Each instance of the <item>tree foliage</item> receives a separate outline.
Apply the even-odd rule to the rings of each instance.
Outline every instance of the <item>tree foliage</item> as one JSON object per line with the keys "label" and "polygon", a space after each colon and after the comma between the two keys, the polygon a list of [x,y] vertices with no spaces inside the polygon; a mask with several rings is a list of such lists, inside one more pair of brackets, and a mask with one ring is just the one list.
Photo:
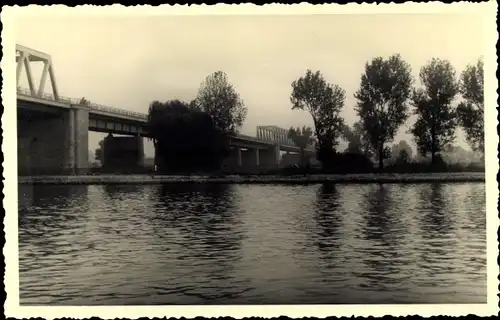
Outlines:
{"label": "tree foliage", "polygon": [[366,63],[364,73],[361,77],[361,83],[360,88],[354,95],[358,102],[355,108],[367,132],[370,144],[376,152],[379,164],[379,168],[383,168],[383,160],[390,155],[389,149],[385,145],[393,140],[396,133],[400,126],[405,122],[408,117],[408,100],[411,96],[412,80],[410,66],[403,60],[399,54],[395,54],[385,60],[381,57],[374,58],[370,63]]}
{"label": "tree foliage", "polygon": [[483,60],[479,59],[476,65],[468,65],[466,69],[462,72],[459,86],[460,92],[464,100],[457,108],[458,119],[460,126],[464,129],[469,145],[475,150],[484,153],[484,81]]}
{"label": "tree foliage", "polygon": [[348,146],[346,152],[352,153],[356,153],[361,154],[368,158],[372,158],[373,154],[373,151],[369,142],[369,138],[367,135],[366,131],[363,127],[363,123],[361,121],[357,121],[357,122],[353,124],[352,128],[347,125],[345,125],[342,133],[344,138],[348,142]]}
{"label": "tree foliage", "polygon": [[398,143],[393,145],[391,151],[391,158],[397,162],[400,157],[402,156],[402,152],[404,151],[404,157],[407,157],[408,160],[412,158],[413,154],[413,151],[411,147],[407,142],[406,140],[402,140]]}
{"label": "tree foliage", "polygon": [[334,153],[338,144],[338,140],[341,136],[344,123],[340,113],[344,105],[345,97],[345,92],[339,85],[333,85],[327,82],[319,71],[313,72],[308,69],[305,75],[292,82],[292,92],[290,98],[292,105],[292,110],[298,109],[308,111],[313,118],[315,134],[317,139],[317,158],[325,165]]}
{"label": "tree foliage", "polygon": [[87,106],[91,103],[86,99],[84,98],[86,97],[82,97],[79,102],[80,105],[84,105]]}
{"label": "tree foliage", "polygon": [[420,74],[420,78],[423,88],[414,91],[412,99],[412,103],[414,108],[414,114],[418,116],[414,125],[410,130],[414,137],[419,153],[423,156],[431,155],[431,162],[434,163],[436,154],[442,151],[445,146],[453,142],[455,138],[456,118],[456,113],[452,103],[459,90],[458,84],[455,78],[455,70],[449,61],[433,58],[428,64],[421,68]]}
{"label": "tree foliage", "polygon": [[155,146],[155,153],[159,160],[157,163],[161,172],[180,172],[187,173],[197,171],[211,171],[219,168],[224,156],[226,141],[223,135],[215,125],[210,115],[193,107],[193,105],[178,100],[163,102],[155,101],[150,104],[148,116],[148,129]]}
{"label": "tree foliage", "polygon": [[399,152],[398,156],[396,158],[396,163],[399,165],[404,165],[410,162],[411,157],[407,150],[405,149],[401,149]]}
{"label": "tree foliage", "polygon": [[222,132],[228,134],[236,134],[243,124],[247,114],[247,109],[244,104],[239,95],[234,88],[229,82],[226,73],[221,71],[217,71],[208,76],[202,83],[199,89],[196,99],[190,103],[192,109],[199,109],[212,117],[215,127]]}
{"label": "tree foliage", "polygon": [[288,132],[288,138],[289,138],[300,148],[300,152],[301,164],[304,165],[305,163],[304,151],[313,141],[313,130],[309,127],[304,126],[301,128],[299,127],[295,128],[291,127]]}
{"label": "tree foliage", "polygon": [[313,132],[311,128],[307,126],[303,126],[302,128],[299,127],[295,128],[291,127],[289,130],[288,134],[288,138],[292,139],[293,142],[301,149],[306,149],[313,141]]}
{"label": "tree foliage", "polygon": [[104,140],[100,140],[98,144],[99,144],[98,148],[94,151],[94,159],[102,164],[104,161],[104,150],[103,152],[104,146]]}

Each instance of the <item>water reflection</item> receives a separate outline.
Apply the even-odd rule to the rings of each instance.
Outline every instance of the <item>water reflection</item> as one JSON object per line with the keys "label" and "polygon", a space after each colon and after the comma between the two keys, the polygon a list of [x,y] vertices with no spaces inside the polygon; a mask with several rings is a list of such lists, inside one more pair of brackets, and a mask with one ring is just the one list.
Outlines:
{"label": "water reflection", "polygon": [[429,239],[446,237],[453,229],[451,217],[449,212],[447,212],[449,207],[443,196],[445,186],[442,184],[434,183],[429,186],[419,188],[420,190],[419,194],[421,206],[421,228],[423,232],[422,236]]}
{"label": "water reflection", "polygon": [[[469,230],[473,230],[473,233],[477,235],[484,235],[484,230],[486,227],[486,216],[484,215],[486,203],[486,198],[485,189],[482,184],[472,184],[468,185],[462,185],[461,188],[454,188],[449,192],[452,192],[453,196],[452,202],[456,203],[464,214],[464,219],[468,220],[466,227]],[[464,201],[460,201],[460,197],[465,197]]]}
{"label": "water reflection", "polygon": [[314,242],[321,254],[321,258],[331,267],[335,267],[332,263],[339,260],[335,259],[334,251],[338,250],[341,244],[342,238],[339,232],[342,222],[342,214],[339,209],[341,205],[339,201],[339,192],[334,184],[324,184],[319,187],[316,197],[314,216],[317,226],[313,235]]}
{"label": "water reflection", "polygon": [[[338,290],[343,293],[339,295],[345,295],[345,290],[348,285],[346,277],[349,271],[346,265],[348,261],[348,257],[345,253],[344,243],[346,237],[343,230],[343,221],[345,213],[342,202],[350,200],[341,196],[339,189],[335,184],[326,183],[317,187],[312,209],[313,213],[312,217],[314,222],[313,227],[306,230],[311,243],[306,246],[305,250],[315,249],[315,261],[310,258],[310,270],[315,270],[320,276],[312,283],[303,289],[311,297],[324,295],[328,291],[329,298],[323,303],[334,303],[338,301],[339,297]],[[312,299],[307,299],[304,303],[320,303]]]}
{"label": "water reflection", "polygon": [[20,204],[20,210],[30,210],[34,208],[41,207],[65,208],[85,203],[87,195],[87,186],[83,185],[53,185],[48,187],[41,185],[18,185],[18,200]]}
{"label": "water reflection", "polygon": [[[401,223],[401,215],[408,214],[403,210],[394,210],[396,205],[405,208],[403,203],[394,204],[391,194],[394,190],[394,186],[378,184],[373,186],[364,194],[366,208],[363,212],[364,224],[360,231],[360,236],[366,245],[361,250],[362,260],[365,268],[359,268],[360,273],[357,275],[366,280],[359,283],[359,287],[368,290],[375,292],[380,291],[396,291],[395,284],[399,294],[404,295],[408,289],[403,284],[412,276],[403,270],[411,262],[411,258],[405,255],[403,248],[401,246],[404,240],[406,231],[404,227]],[[379,298],[374,296],[371,302],[378,303]],[[390,298],[384,297],[385,301]],[[387,303],[392,302],[390,299]]]}
{"label": "water reflection", "polygon": [[486,279],[486,257],[484,184],[351,185],[331,184],[302,186],[178,184],[168,184],[161,186],[46,186],[27,190],[33,196],[19,211],[19,243],[20,299],[22,304],[104,305],[285,303],[480,303],[485,301]]}
{"label": "water reflection", "polygon": [[176,233],[175,243],[178,248],[177,260],[181,261],[179,267],[195,269],[182,281],[191,282],[196,278],[202,284],[194,290],[183,291],[184,295],[200,298],[207,303],[215,303],[221,299],[234,299],[246,291],[234,287],[234,283],[239,283],[245,279],[236,279],[234,273],[234,266],[241,258],[241,242],[243,238],[240,228],[241,222],[239,212],[234,203],[235,194],[232,185],[218,184],[199,184],[195,185],[175,184],[165,184],[159,190],[159,196],[155,206],[154,213],[151,217],[157,235]]}
{"label": "water reflection", "polygon": [[368,191],[365,195],[365,199],[364,203],[367,205],[364,216],[366,223],[362,231],[365,240],[372,241],[381,242],[381,245],[386,246],[391,245],[392,240],[395,238],[391,231],[392,223],[394,222],[390,212],[389,212],[391,203],[390,194],[387,186],[381,185],[373,186],[373,190]]}
{"label": "water reflection", "polygon": [[132,194],[141,193],[144,188],[144,186],[138,185],[127,184],[125,185],[106,185],[102,186],[106,195],[111,199],[116,200],[121,200],[128,197]]}
{"label": "water reflection", "polygon": [[456,255],[459,250],[458,246],[457,238],[454,232],[453,217],[459,214],[459,211],[452,212],[452,207],[447,197],[451,195],[444,196],[451,190],[448,189],[449,185],[435,183],[424,187],[419,185],[419,221],[420,227],[421,247],[417,249],[419,259],[416,264],[422,267],[414,280],[424,287],[430,287],[434,285],[428,279],[430,278],[439,279],[442,287],[453,286],[457,280],[457,269],[455,265],[450,262],[458,258]]}
{"label": "water reflection", "polygon": [[24,199],[28,193],[32,198],[28,201],[18,200],[25,203],[21,206],[18,215],[19,241],[27,242],[38,241],[50,241],[50,237],[72,227],[85,219],[84,217],[88,210],[87,193],[87,186],[56,186],[49,188],[41,186],[20,186],[19,197]]}
{"label": "water reflection", "polygon": [[[236,251],[242,237],[236,230],[239,222],[237,218],[238,210],[235,210],[233,200],[235,194],[231,191],[232,185],[216,184],[212,185],[206,184],[200,184],[193,188],[182,185],[162,185],[159,200],[155,206],[155,214],[152,218],[156,224],[174,226],[186,239],[186,249],[198,251],[199,257],[209,254],[209,250],[228,252]],[[199,246],[199,241],[203,242],[203,246]]]}
{"label": "water reflection", "polygon": [[[29,190],[33,196],[28,205],[21,207],[18,213],[19,243],[25,248],[27,253],[20,256],[20,272],[27,270],[33,271],[33,267],[25,266],[24,261],[40,261],[34,270],[50,269],[54,265],[66,262],[68,258],[76,257],[81,253],[82,247],[78,244],[85,241],[79,231],[84,225],[89,209],[87,198],[87,186],[56,186],[47,188],[42,186],[28,186]],[[19,196],[24,197],[26,193],[21,185]],[[23,282],[24,278],[19,280]]]}

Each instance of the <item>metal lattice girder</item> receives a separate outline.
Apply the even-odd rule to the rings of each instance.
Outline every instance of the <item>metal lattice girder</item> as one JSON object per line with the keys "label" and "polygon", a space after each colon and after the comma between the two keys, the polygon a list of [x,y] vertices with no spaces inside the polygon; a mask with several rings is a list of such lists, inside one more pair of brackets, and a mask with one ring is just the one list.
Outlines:
{"label": "metal lattice girder", "polygon": [[[296,146],[292,139],[288,138],[288,130],[275,126],[257,126],[257,135],[256,133],[257,138],[266,141],[270,141],[289,146]],[[307,147],[308,150],[314,150],[315,147],[314,142]]]}
{"label": "metal lattice girder", "polygon": [[[17,65],[16,74],[17,86],[19,86],[20,76],[24,65],[24,67],[31,95],[36,96],[42,96],[44,92],[47,76],[50,78],[54,100],[59,100],[59,95],[53,66],[51,56],[45,53],[20,45],[16,45],[16,61]],[[33,76],[31,69],[31,62],[41,62],[44,64],[38,88],[35,87]]]}
{"label": "metal lattice girder", "polygon": [[288,138],[288,130],[275,126],[258,126],[257,129],[257,137],[260,139],[276,142],[282,144],[290,145],[294,145],[293,141],[292,140]]}

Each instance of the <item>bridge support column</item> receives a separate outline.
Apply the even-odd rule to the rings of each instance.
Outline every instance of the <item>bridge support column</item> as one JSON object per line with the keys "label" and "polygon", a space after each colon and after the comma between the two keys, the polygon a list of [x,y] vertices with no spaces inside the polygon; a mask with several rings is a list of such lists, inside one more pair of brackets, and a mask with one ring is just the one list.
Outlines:
{"label": "bridge support column", "polygon": [[139,135],[138,134],[135,138],[137,142],[137,151],[138,153],[137,166],[142,167],[144,167],[144,138]]}
{"label": "bridge support column", "polygon": [[88,167],[88,127],[86,127],[86,112],[79,113],[72,108],[60,110],[59,112],[51,114],[45,113],[27,112],[23,110],[18,111],[18,167],[20,175],[47,175],[74,174],[76,166]]}
{"label": "bridge support column", "polygon": [[110,150],[111,144],[110,140],[113,139],[113,135],[110,133],[105,137],[104,137],[101,149],[102,156],[101,157],[101,166],[105,168],[109,167],[110,163]]}
{"label": "bridge support column", "polygon": [[248,148],[245,152],[242,152],[243,167],[247,169],[254,169],[260,166],[260,158],[259,149],[252,149]]}
{"label": "bridge support column", "polygon": [[74,171],[76,161],[75,156],[75,146],[77,137],[76,136],[76,119],[75,110],[69,109],[67,114],[68,120],[67,134],[68,140],[68,144],[66,148],[67,160],[65,166],[65,173],[74,174],[75,170]]}
{"label": "bridge support column", "polygon": [[242,167],[243,163],[242,155],[242,151],[241,148],[237,147],[236,149],[237,161],[237,165],[238,167]]}
{"label": "bridge support column", "polygon": [[283,157],[281,161],[282,166],[285,166],[302,165],[300,153],[293,153],[287,152]]}
{"label": "bridge support column", "polygon": [[227,169],[232,172],[236,171],[243,166],[243,157],[241,148],[234,146],[229,149],[229,153],[227,158],[223,160],[223,165],[222,163],[223,168]]}
{"label": "bridge support column", "polygon": [[143,138],[139,135],[124,137],[114,137],[111,133],[104,139],[103,148],[103,168],[108,171],[124,173],[132,173],[143,168],[144,164],[144,149]]}
{"label": "bridge support column", "polygon": [[73,145],[74,149],[73,154],[74,152],[74,174],[87,174],[89,167],[88,141],[89,131],[89,112],[87,108],[78,106],[72,106],[72,110],[69,111],[73,113],[74,123],[73,133],[74,139],[74,143]]}
{"label": "bridge support column", "polygon": [[260,164],[264,167],[271,168],[275,168],[279,166],[280,162],[280,149],[279,144],[275,144],[275,145],[266,150],[261,150],[260,155]]}
{"label": "bridge support column", "polygon": [[160,153],[158,149],[157,150],[158,146],[155,142],[154,145],[154,166],[155,170],[158,170],[162,164],[162,159],[160,157]]}

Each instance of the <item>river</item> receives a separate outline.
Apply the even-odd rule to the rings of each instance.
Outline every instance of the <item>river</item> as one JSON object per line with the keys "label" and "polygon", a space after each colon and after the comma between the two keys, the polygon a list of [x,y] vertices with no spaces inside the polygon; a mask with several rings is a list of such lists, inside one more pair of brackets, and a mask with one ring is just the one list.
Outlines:
{"label": "river", "polygon": [[20,186],[19,236],[20,305],[156,305],[179,304],[353,304],[417,303],[486,303],[486,220],[484,183],[417,184],[257,185],[236,185],[182,184],[134,186]]}

